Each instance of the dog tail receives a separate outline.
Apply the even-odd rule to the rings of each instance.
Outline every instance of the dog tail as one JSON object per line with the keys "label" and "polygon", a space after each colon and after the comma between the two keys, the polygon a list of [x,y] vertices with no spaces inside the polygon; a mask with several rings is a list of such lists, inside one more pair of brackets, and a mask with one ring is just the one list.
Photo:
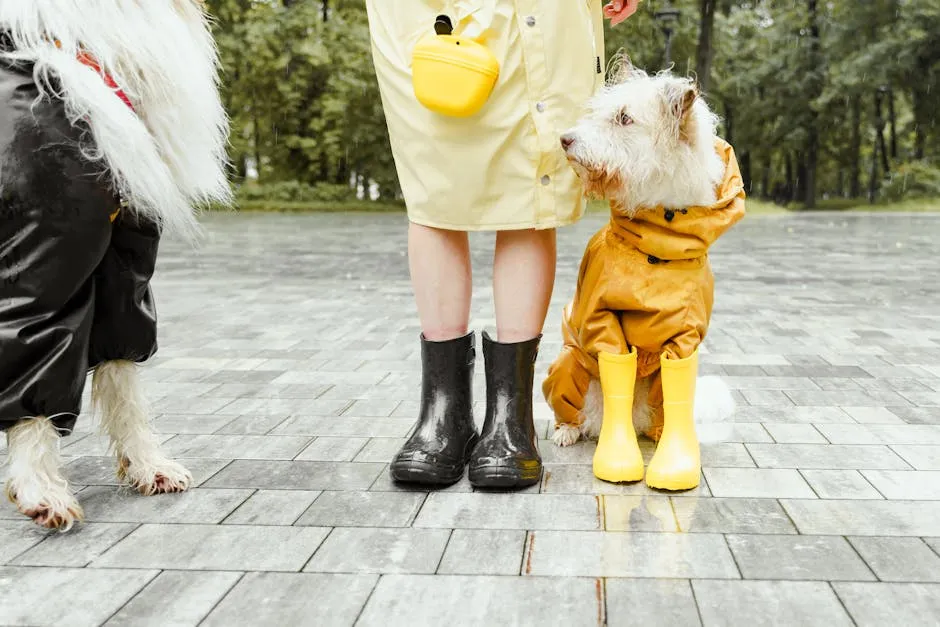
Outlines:
{"label": "dog tail", "polygon": [[723,440],[732,427],[728,420],[734,413],[736,404],[729,387],[719,376],[707,376],[697,379],[694,409],[695,420],[700,441],[719,441]]}

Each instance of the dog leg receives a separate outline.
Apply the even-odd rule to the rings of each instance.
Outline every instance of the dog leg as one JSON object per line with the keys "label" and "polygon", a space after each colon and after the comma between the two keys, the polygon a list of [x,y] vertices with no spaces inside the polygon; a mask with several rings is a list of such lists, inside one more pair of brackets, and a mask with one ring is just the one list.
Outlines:
{"label": "dog leg", "polygon": [[[650,405],[650,394],[655,376],[650,376],[637,379],[634,399],[633,412],[634,426],[637,433],[646,435],[657,441],[658,437],[649,436],[654,426],[654,418],[657,412],[657,408]],[[660,423],[657,427],[657,436],[661,433],[662,427]]]}
{"label": "dog leg", "polygon": [[102,430],[110,437],[112,446],[118,460],[118,477],[143,495],[150,495],[185,491],[192,484],[192,474],[179,463],[168,458],[163,452],[149,422],[147,407],[137,372],[137,365],[128,361],[108,361],[99,365],[94,372],[92,392],[92,400],[101,419]]}
{"label": "dog leg", "polygon": [[9,476],[6,486],[6,495],[19,511],[34,520],[38,525],[50,529],[69,530],[75,522],[83,519],[83,511],[62,473],[62,462],[59,450],[60,437],[51,420],[43,416],[21,421],[7,431]]}

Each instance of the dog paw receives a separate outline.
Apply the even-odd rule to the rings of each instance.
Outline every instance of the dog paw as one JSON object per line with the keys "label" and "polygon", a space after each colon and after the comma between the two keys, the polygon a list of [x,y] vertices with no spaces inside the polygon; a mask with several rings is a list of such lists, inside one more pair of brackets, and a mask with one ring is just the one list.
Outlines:
{"label": "dog paw", "polygon": [[127,457],[122,457],[119,462],[118,475],[121,480],[144,496],[184,492],[189,488],[193,480],[191,473],[183,466],[177,462],[161,456],[156,459],[134,463]]}
{"label": "dog paw", "polygon": [[580,431],[578,427],[563,424],[557,426],[552,436],[552,440],[557,446],[564,447],[570,446],[576,443],[580,437]]}
{"label": "dog paw", "polygon": [[19,512],[30,518],[39,526],[51,530],[68,531],[75,523],[84,520],[84,512],[74,495],[64,486],[53,484],[43,488],[38,481],[26,479],[17,481],[11,480],[6,487],[7,498],[16,506]]}

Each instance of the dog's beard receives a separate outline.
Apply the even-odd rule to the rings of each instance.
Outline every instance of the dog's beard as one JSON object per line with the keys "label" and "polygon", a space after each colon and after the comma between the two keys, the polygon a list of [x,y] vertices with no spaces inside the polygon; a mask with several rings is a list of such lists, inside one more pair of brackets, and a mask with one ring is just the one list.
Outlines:
{"label": "dog's beard", "polygon": [[618,170],[601,166],[592,162],[586,161],[572,155],[568,155],[569,163],[581,180],[586,194],[590,198],[594,200],[610,200],[620,212],[630,214],[634,213],[625,208],[623,200],[625,195],[626,183],[623,173]]}

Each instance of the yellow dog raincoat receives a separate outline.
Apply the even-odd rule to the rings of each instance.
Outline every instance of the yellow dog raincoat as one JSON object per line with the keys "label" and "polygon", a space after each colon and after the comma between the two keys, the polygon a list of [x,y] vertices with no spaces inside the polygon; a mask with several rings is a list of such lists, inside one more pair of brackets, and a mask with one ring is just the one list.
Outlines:
{"label": "yellow dog raincoat", "polygon": [[582,261],[575,296],[564,312],[562,327],[564,342],[562,353],[550,368],[542,389],[556,416],[557,425],[581,426],[582,413],[589,382],[599,377],[598,353],[626,354],[634,347],[638,354],[637,378],[655,377],[650,384],[649,403],[654,410],[647,436],[658,441],[663,426],[662,389],[659,375],[661,354],[670,359],[687,359],[694,354],[706,335],[712,309],[714,281],[708,257],[709,246],[745,215],[745,189],[731,145],[716,138],[716,148],[726,164],[725,177],[718,187],[715,205],[679,209],[641,208],[631,220],[612,205],[610,221],[590,240]]}

